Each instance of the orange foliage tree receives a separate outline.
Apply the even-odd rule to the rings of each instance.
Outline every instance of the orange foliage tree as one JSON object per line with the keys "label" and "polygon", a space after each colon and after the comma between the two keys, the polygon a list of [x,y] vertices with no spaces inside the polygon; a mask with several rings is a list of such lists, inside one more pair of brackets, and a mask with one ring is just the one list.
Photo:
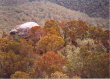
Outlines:
{"label": "orange foliage tree", "polygon": [[46,53],[37,61],[35,67],[38,75],[40,78],[41,75],[48,74],[48,76],[52,75],[50,74],[56,71],[62,71],[62,67],[63,67],[65,63],[65,59],[61,58],[63,57],[58,54],[53,52],[48,52]]}
{"label": "orange foliage tree", "polygon": [[45,36],[46,32],[45,32],[44,28],[43,28],[40,26],[34,26],[36,27],[32,27],[29,32],[30,39],[31,38],[34,42],[34,43],[39,41],[41,37]]}

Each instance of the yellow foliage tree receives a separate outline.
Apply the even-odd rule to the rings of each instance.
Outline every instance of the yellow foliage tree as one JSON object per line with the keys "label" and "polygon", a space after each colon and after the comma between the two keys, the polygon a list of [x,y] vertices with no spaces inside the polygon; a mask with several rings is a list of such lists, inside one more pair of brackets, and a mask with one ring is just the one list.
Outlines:
{"label": "yellow foliage tree", "polygon": [[49,28],[46,29],[47,34],[52,34],[60,36],[59,32],[53,27]]}
{"label": "yellow foliage tree", "polygon": [[18,55],[14,54],[16,53],[10,52],[6,53],[2,52],[0,52],[0,77],[2,78],[6,77],[4,78],[9,78],[11,74],[15,73],[14,72],[19,70],[20,71],[26,71],[28,67],[30,62],[29,58],[23,58],[22,56]]}
{"label": "yellow foliage tree", "polygon": [[[51,28],[53,31],[56,31],[55,34],[57,31],[60,35],[60,26],[58,21],[51,20],[47,20],[49,21],[46,21],[44,28],[48,30],[49,29]],[[50,31],[53,33],[55,32]],[[53,29],[54,29],[55,30],[53,30]]]}
{"label": "yellow foliage tree", "polygon": [[15,72],[15,73],[11,75],[11,78],[29,78],[29,74],[28,74],[24,72],[18,71]]}
{"label": "yellow foliage tree", "polygon": [[55,35],[49,35],[51,34],[47,35],[42,38],[41,39],[38,43],[37,46],[37,50],[43,51],[42,52],[42,53],[46,53],[48,51],[55,51],[59,49],[64,45],[64,41],[62,37]]}

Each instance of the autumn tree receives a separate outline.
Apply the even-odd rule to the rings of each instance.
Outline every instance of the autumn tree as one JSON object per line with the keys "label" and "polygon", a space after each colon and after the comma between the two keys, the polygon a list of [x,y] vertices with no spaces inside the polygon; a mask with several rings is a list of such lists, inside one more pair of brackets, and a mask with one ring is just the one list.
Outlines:
{"label": "autumn tree", "polygon": [[74,31],[77,36],[78,37],[82,39],[85,38],[87,34],[86,35],[88,28],[88,27],[87,23],[81,20],[72,20],[74,21],[67,22],[67,27],[68,25],[69,29],[74,30]]}
{"label": "autumn tree", "polygon": [[8,38],[0,38],[0,51],[7,52],[6,50],[8,46],[8,45],[13,41],[8,39]]}
{"label": "autumn tree", "polygon": [[6,53],[2,52],[0,52],[0,77],[3,78],[9,78],[11,74],[15,73],[15,71],[27,71],[28,67],[29,67],[30,59],[25,57],[23,58],[22,56],[18,55],[17,55],[13,52],[9,51],[11,52]]}
{"label": "autumn tree", "polygon": [[69,38],[70,36],[70,40],[69,40],[73,45],[77,46],[76,39],[76,35],[74,30],[69,30],[68,33]]}
{"label": "autumn tree", "polygon": [[104,30],[101,37],[101,41],[103,45],[106,49],[107,51],[105,52],[109,53],[110,49],[109,44],[110,46],[109,39],[109,35],[110,31],[108,30]]}
{"label": "autumn tree", "polygon": [[7,33],[3,31],[2,36],[2,38],[5,38],[9,35]]}
{"label": "autumn tree", "polygon": [[11,78],[29,78],[29,74],[28,74],[25,72],[20,71],[16,71],[15,73],[11,75]]}
{"label": "autumn tree", "polygon": [[83,39],[87,37],[87,33],[88,27],[86,23],[86,22],[79,20],[78,23],[78,27],[76,28],[76,32],[77,36],[81,38],[82,39]]}
{"label": "autumn tree", "polygon": [[95,27],[93,26],[89,26],[88,29],[89,34],[89,38],[95,39],[96,37],[94,33],[95,33]]}
{"label": "autumn tree", "polygon": [[52,28],[47,28],[46,31],[47,34],[51,34],[60,36],[60,33],[55,29],[53,28],[55,27],[50,27]]}
{"label": "autumn tree", "polygon": [[37,50],[42,51],[44,53],[46,53],[48,51],[55,51],[59,49],[64,45],[64,41],[62,37],[55,35],[47,35],[42,38],[41,39],[38,43],[37,46]]}
{"label": "autumn tree", "polygon": [[109,62],[109,54],[105,53],[100,53],[94,52],[96,53],[90,52],[88,51],[86,46],[81,46],[79,50],[78,49],[76,53],[75,50],[73,56],[72,54],[73,58],[72,56],[71,60],[67,61],[69,62],[68,64],[68,68],[70,72],[71,73],[73,72],[74,74],[70,74],[70,76],[73,75],[77,75],[81,77],[82,78],[105,78],[109,77],[109,66],[108,68]]}
{"label": "autumn tree", "polygon": [[0,51],[5,52],[13,51],[14,53],[19,54],[23,56],[24,54],[25,56],[30,55],[28,54],[33,52],[33,49],[32,44],[28,43],[29,42],[24,39],[19,39],[19,42],[17,42],[13,40],[11,40],[7,38],[1,38],[0,41]]}
{"label": "autumn tree", "polygon": [[70,60],[72,57],[74,53],[75,49],[78,49],[73,45],[66,45],[66,46],[59,50],[57,52],[68,60]]}
{"label": "autumn tree", "polygon": [[32,43],[29,41],[24,40],[26,39],[20,39],[19,42],[20,45],[19,50],[19,54],[22,56],[27,57],[31,57],[31,56],[33,53],[34,52],[33,49]]}
{"label": "autumn tree", "polygon": [[65,47],[68,43],[69,41],[70,43],[70,36],[69,38],[70,33],[69,35],[70,32],[68,31],[70,31],[68,27],[64,25],[65,26],[61,25],[62,33],[61,35],[65,41]]}
{"label": "autumn tree", "polygon": [[20,44],[18,42],[14,41],[9,40],[11,41],[9,42],[8,42],[7,46],[4,47],[6,53],[7,52],[12,51],[17,54],[18,54],[20,49]]}
{"label": "autumn tree", "polygon": [[81,20],[71,20],[73,21],[69,21],[67,22],[62,24],[61,22],[61,26],[63,33],[63,37],[67,44],[70,43],[68,44],[72,44],[76,46],[77,46],[76,40],[77,38],[81,38],[82,39],[87,38],[87,33],[88,27],[86,23],[87,22],[85,22]]}
{"label": "autumn tree", "polygon": [[56,72],[51,74],[51,78],[69,78],[67,75],[61,72],[56,71]]}
{"label": "autumn tree", "polygon": [[48,52],[46,53],[42,56],[41,57],[36,63],[34,67],[35,67],[36,71],[36,75],[38,75],[38,77],[41,77],[47,74],[48,76],[52,75],[50,74],[56,71],[62,71],[62,69],[65,63],[65,60],[62,58],[63,57],[58,54],[53,52]]}
{"label": "autumn tree", "polygon": [[[89,55],[86,61],[85,60],[86,64],[85,62],[84,67],[86,72],[82,72],[89,78],[97,78],[95,77],[100,78],[108,78],[109,76],[109,54],[105,53],[97,54],[99,53],[92,53],[94,54]],[[94,71],[94,69],[95,69],[95,70]]]}
{"label": "autumn tree", "polygon": [[[57,32],[54,33],[58,32],[56,33],[60,34],[60,31],[61,29],[58,21],[53,20],[49,20],[45,22],[45,25],[44,27],[46,30],[53,29],[51,30],[55,29],[53,30]],[[52,30],[51,32],[53,33]]]}
{"label": "autumn tree", "polygon": [[50,20],[49,20],[45,22],[45,27],[44,25],[45,28],[58,27],[58,21]]}
{"label": "autumn tree", "polygon": [[34,42],[34,43],[38,42],[41,38],[41,37],[45,36],[46,32],[45,32],[44,28],[43,28],[40,26],[34,26],[36,27],[32,27],[29,32],[30,39],[31,38]]}
{"label": "autumn tree", "polygon": [[103,33],[103,29],[101,27],[89,26],[88,29],[90,39],[91,38],[98,41],[99,40],[101,39]]}
{"label": "autumn tree", "polygon": [[93,39],[99,44],[101,44],[106,48],[107,52],[109,52],[109,48],[110,50],[109,45],[109,30],[106,30],[100,27],[97,27],[91,26],[88,28],[89,36],[89,37]]}

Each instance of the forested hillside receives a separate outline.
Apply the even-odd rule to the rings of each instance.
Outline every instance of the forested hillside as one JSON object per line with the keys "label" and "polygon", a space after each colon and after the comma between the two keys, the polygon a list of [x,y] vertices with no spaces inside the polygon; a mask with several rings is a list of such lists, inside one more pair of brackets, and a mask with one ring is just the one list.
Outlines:
{"label": "forested hillside", "polygon": [[109,18],[108,15],[109,17],[109,0],[0,0],[0,5],[6,6],[11,5],[17,5],[18,4],[19,5],[27,2],[38,1],[50,1],[57,4],[65,7],[69,9],[74,10],[80,11],[87,14],[92,17],[96,17]]}
{"label": "forested hillside", "polygon": [[0,6],[0,31],[3,30],[1,31],[5,30],[3,31],[8,31],[17,25],[28,21],[34,21],[40,24],[41,25],[43,25],[45,20],[51,19],[58,20],[69,20],[74,19],[78,20],[79,19],[83,20],[87,22],[91,25],[99,26],[108,27],[108,22],[109,24],[108,20],[100,18],[93,18],[88,16],[87,14],[79,12],[79,11],[70,10],[68,9],[53,3],[45,1],[38,1],[34,2],[28,2],[24,4],[13,6]]}

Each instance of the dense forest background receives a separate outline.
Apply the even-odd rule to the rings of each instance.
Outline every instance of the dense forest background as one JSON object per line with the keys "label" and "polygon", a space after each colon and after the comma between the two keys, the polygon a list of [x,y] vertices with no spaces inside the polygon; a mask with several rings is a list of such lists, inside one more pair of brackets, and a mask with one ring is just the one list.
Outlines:
{"label": "dense forest background", "polygon": [[109,76],[109,49],[110,51],[109,45],[110,41],[109,40],[109,30],[99,27],[94,26],[90,26],[85,22],[81,20],[61,21],[48,20],[47,22],[46,20],[44,27],[38,26],[33,27],[27,31],[26,31],[22,29],[20,30],[15,34],[12,33],[11,35],[4,32],[3,33],[2,38],[0,38],[0,77],[3,78],[108,78]]}

